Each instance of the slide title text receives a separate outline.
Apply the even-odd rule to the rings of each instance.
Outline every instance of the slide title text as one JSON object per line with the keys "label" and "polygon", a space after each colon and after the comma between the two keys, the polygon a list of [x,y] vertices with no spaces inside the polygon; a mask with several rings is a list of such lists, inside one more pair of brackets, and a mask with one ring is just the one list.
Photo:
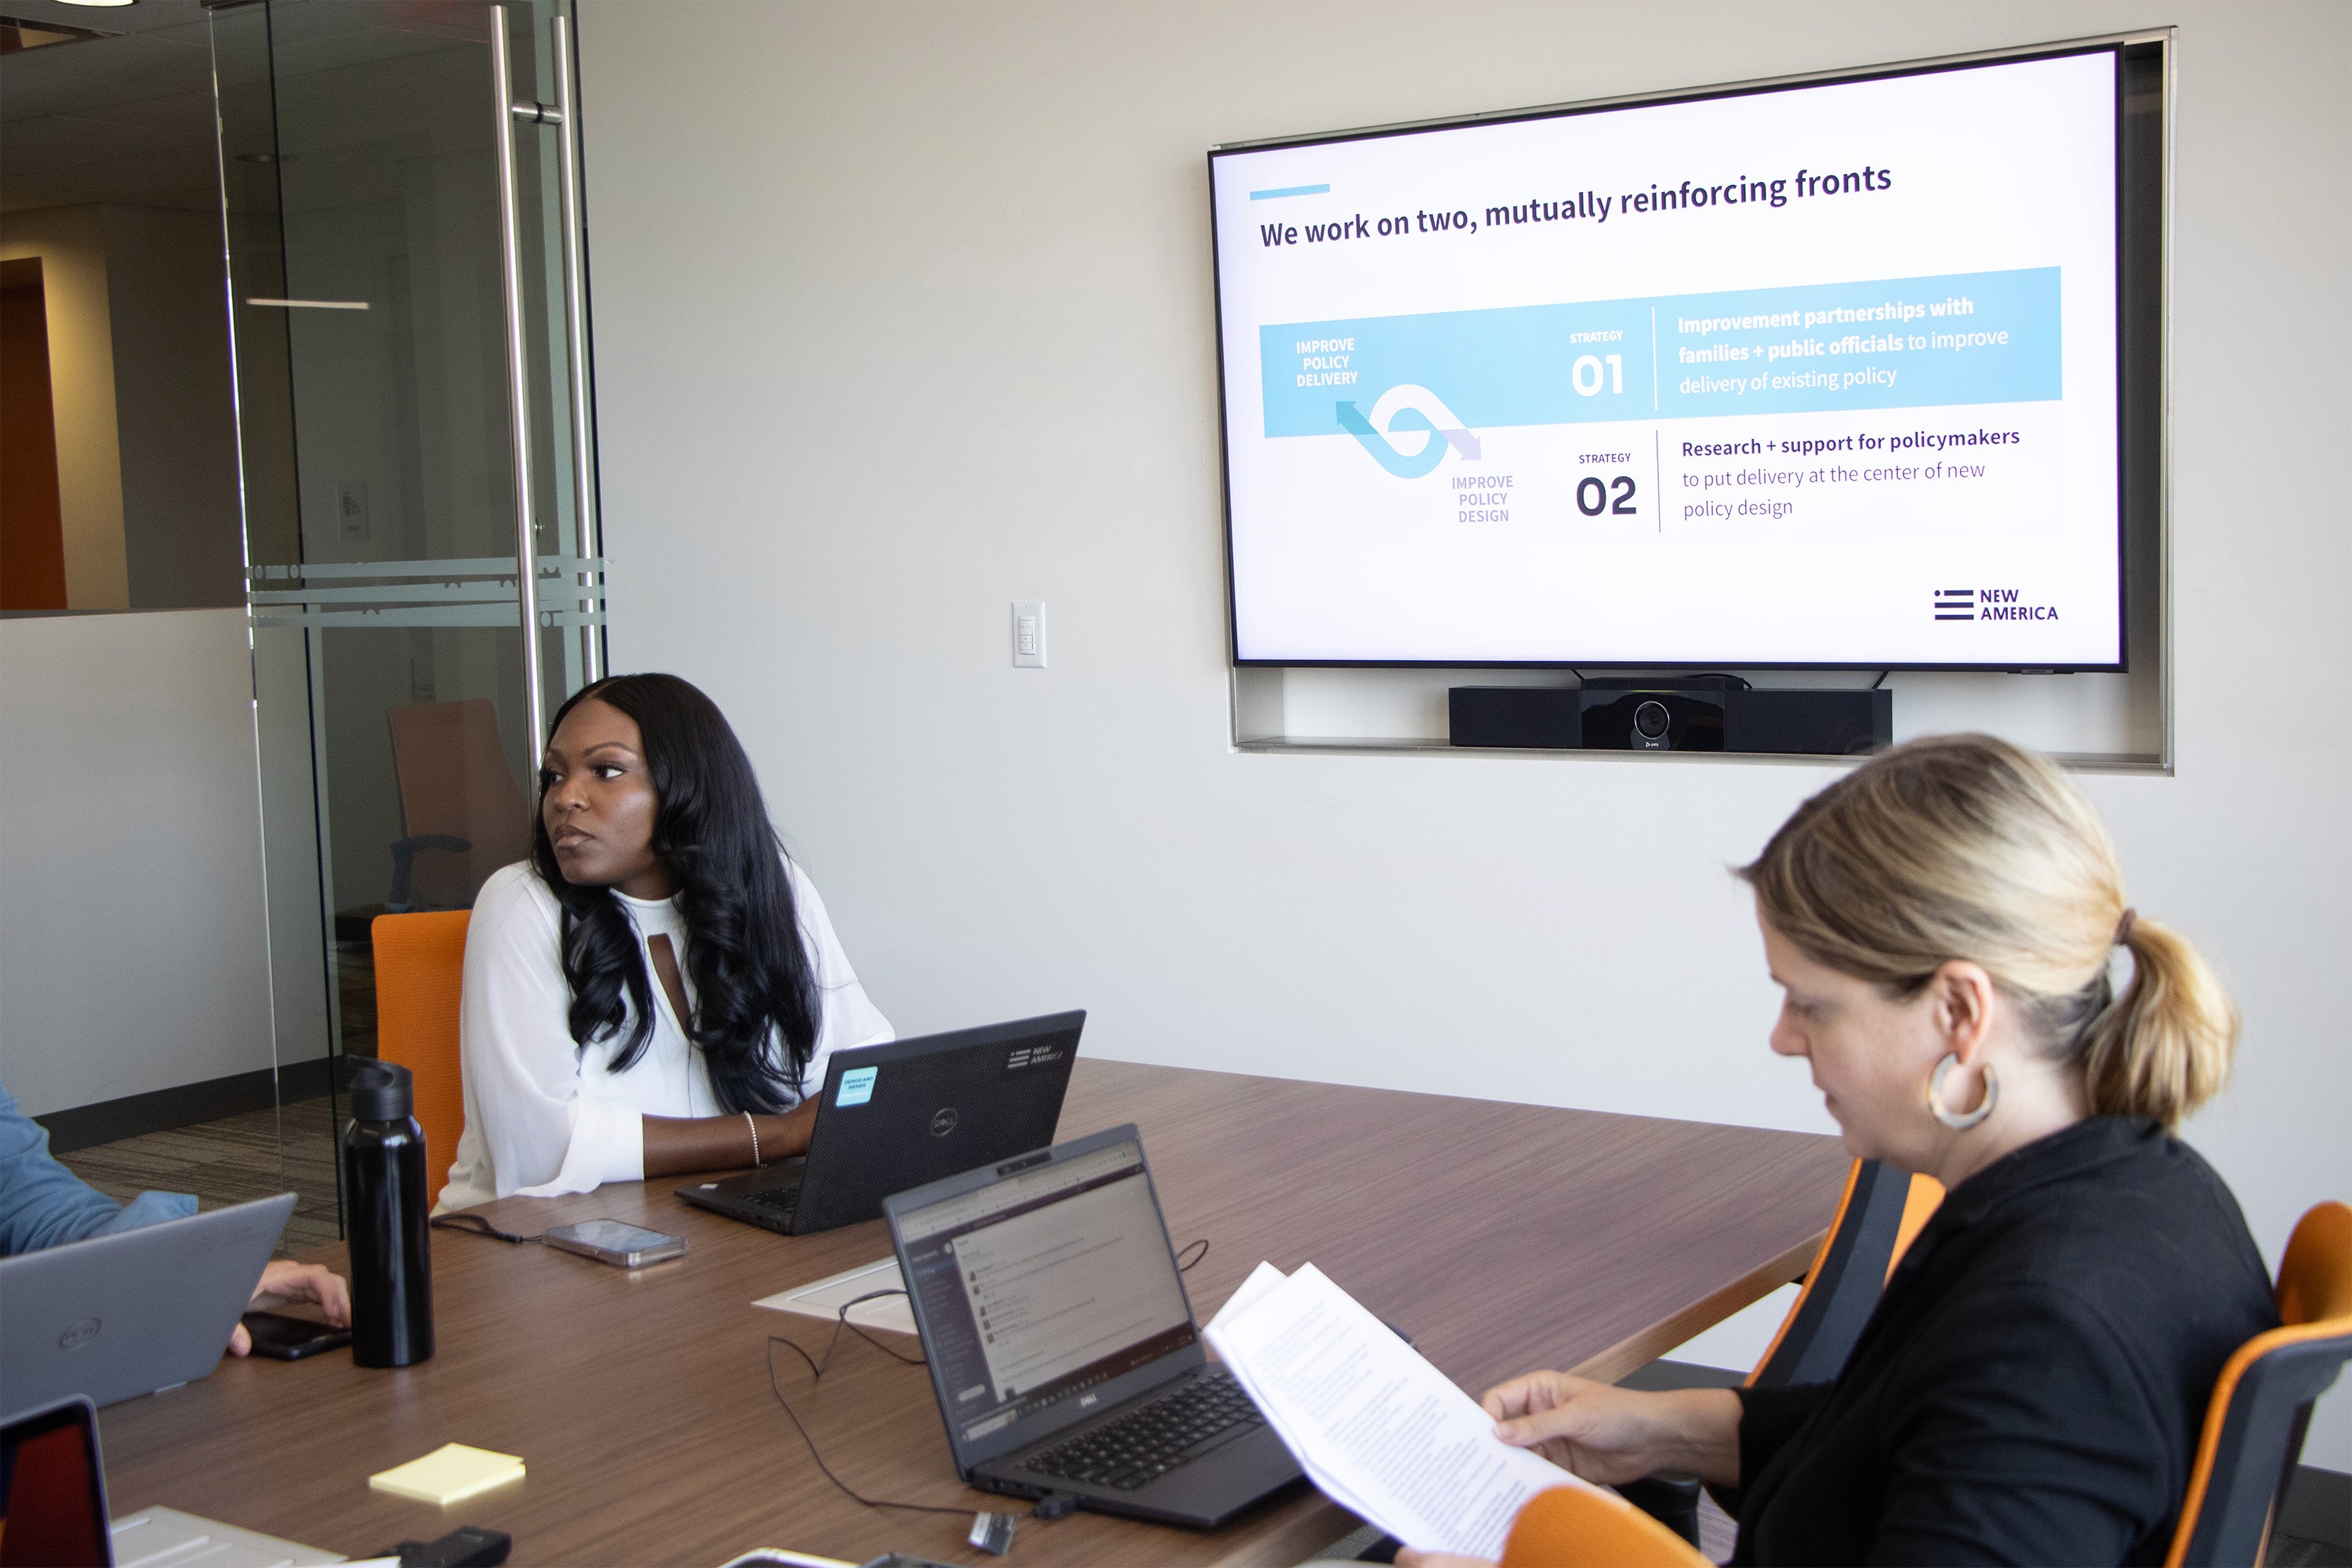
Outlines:
{"label": "slide title text", "polygon": [[1484,206],[1482,219],[1467,208],[1442,211],[1415,210],[1368,220],[1360,213],[1339,220],[1292,225],[1277,223],[1258,225],[1264,247],[1444,232],[1472,233],[1521,225],[1580,219],[1605,225],[1611,215],[1650,214],[1761,203],[1779,209],[1791,199],[1878,192],[1893,188],[1891,170],[1867,165],[1859,170],[1829,174],[1801,168],[1793,177],[1763,181],[1742,176],[1713,184],[1688,181],[1610,195],[1583,190],[1560,197]]}

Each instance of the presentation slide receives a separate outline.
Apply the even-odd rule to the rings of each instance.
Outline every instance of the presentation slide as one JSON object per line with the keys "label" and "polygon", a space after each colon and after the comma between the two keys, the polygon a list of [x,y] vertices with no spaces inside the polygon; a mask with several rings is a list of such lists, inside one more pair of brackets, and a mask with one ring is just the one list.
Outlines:
{"label": "presentation slide", "polygon": [[1213,154],[1236,655],[1244,661],[2105,667],[2121,663],[2116,314],[2116,56],[2105,51],[1651,105]]}

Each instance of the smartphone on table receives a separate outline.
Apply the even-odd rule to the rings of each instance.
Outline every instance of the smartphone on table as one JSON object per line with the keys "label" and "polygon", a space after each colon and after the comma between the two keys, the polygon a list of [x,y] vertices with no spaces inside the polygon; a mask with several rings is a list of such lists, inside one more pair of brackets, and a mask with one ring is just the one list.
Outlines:
{"label": "smartphone on table", "polygon": [[351,1343],[352,1331],[318,1321],[268,1310],[248,1310],[240,1318],[251,1339],[253,1354],[281,1360],[299,1360]]}
{"label": "smartphone on table", "polygon": [[688,1250],[685,1237],[647,1229],[608,1218],[599,1218],[550,1227],[540,1238],[547,1245],[583,1255],[622,1268],[633,1268],[682,1256]]}

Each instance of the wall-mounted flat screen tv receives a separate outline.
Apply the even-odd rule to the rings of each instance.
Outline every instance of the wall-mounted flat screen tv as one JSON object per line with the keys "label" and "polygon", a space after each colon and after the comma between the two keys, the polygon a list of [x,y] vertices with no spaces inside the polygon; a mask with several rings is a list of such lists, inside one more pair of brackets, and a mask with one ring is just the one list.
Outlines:
{"label": "wall-mounted flat screen tv", "polygon": [[2156,278],[2153,256],[2126,259],[2126,46],[2107,46],[1221,149],[1211,153],[1234,657],[1244,664],[1710,666],[2114,669],[2125,666],[2127,371],[2129,274]]}

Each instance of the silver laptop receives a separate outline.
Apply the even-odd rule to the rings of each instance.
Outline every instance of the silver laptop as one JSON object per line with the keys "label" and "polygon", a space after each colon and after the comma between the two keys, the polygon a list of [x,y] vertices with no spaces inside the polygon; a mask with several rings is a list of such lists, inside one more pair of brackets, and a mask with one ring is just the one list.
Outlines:
{"label": "silver laptop", "polygon": [[0,1413],[23,1412],[78,1394],[99,1405],[160,1391],[207,1375],[216,1365],[296,1204],[295,1194],[285,1194],[0,1259]]}

